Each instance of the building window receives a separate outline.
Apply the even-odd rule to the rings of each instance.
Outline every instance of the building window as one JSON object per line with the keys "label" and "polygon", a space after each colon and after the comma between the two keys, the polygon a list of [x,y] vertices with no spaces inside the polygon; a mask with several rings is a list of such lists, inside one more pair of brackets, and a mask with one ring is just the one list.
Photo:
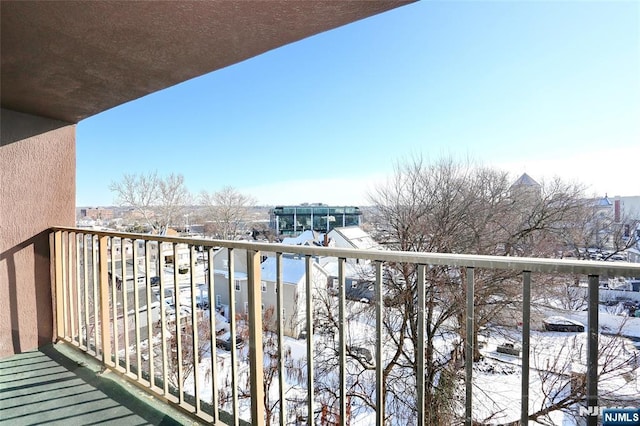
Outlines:
{"label": "building window", "polygon": [[216,307],[220,307],[221,305],[221,295],[216,295]]}
{"label": "building window", "polygon": [[235,289],[236,291],[240,291],[240,280],[235,280]]}
{"label": "building window", "polygon": [[262,292],[266,292],[267,290],[267,285],[266,281],[262,281],[261,283],[262,287]]}

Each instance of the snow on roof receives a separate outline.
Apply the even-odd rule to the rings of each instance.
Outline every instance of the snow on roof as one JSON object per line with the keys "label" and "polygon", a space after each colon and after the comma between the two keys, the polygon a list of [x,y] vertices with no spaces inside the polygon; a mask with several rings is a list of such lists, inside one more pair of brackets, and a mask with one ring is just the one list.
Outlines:
{"label": "snow on roof", "polygon": [[[345,262],[345,278],[363,280],[375,280],[375,272],[370,263],[364,264],[356,264]],[[320,258],[319,263],[320,267],[331,277],[338,277],[338,261],[334,258]]]}
{"label": "snow on roof", "polygon": [[[321,259],[321,265],[330,276],[334,277],[338,277],[338,261],[334,259],[330,258],[323,262]],[[361,275],[359,270],[352,263],[345,262],[345,277],[351,278],[358,277]]]}
{"label": "snow on roof", "polygon": [[348,227],[337,227],[332,230],[341,235],[345,239],[352,244],[354,248],[361,249],[366,249],[377,248],[378,244],[364,231],[358,226],[350,226]]}
{"label": "snow on roof", "polygon": [[613,204],[609,199],[607,195],[604,196],[606,197],[597,200],[596,205],[601,207],[605,207],[612,206]]}
{"label": "snow on roof", "polygon": [[303,245],[307,243],[311,243],[318,240],[318,235],[314,231],[310,230],[306,230],[296,237],[287,237],[282,240],[282,244],[295,245]]}
{"label": "snow on roof", "polygon": [[[297,285],[305,276],[305,259],[282,258],[282,273],[283,282],[285,283]],[[261,265],[261,279],[265,281],[276,282],[276,258],[272,257],[268,257]]]}
{"label": "snow on roof", "polygon": [[[234,279],[238,279],[243,280],[248,278],[248,277],[247,273],[241,272],[236,271],[235,273],[234,271]],[[218,275],[222,275],[226,278],[228,278],[228,270],[226,269],[214,269],[214,274]]]}

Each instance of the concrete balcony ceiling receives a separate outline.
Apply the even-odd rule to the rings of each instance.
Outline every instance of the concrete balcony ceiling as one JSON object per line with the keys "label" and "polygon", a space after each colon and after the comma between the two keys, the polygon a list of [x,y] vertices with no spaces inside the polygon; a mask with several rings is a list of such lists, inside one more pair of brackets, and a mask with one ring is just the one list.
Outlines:
{"label": "concrete balcony ceiling", "polygon": [[3,1],[1,5],[1,88],[3,108],[73,123],[108,109],[181,82],[230,65],[278,47],[339,26],[374,15],[410,2],[393,0],[363,1],[353,0],[327,1],[171,1],[167,2],[125,1]]}

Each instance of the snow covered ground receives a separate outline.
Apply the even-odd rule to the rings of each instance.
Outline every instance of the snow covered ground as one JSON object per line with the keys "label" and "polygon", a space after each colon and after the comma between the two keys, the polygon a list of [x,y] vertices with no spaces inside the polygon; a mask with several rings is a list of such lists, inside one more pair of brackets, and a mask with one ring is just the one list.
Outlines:
{"label": "snow covered ground", "polygon": [[[517,346],[521,341],[521,331],[516,327],[489,326],[485,329],[482,350],[483,360],[474,366],[473,410],[475,419],[489,423],[501,424],[519,419],[521,394],[521,358],[496,352],[497,346],[511,341]],[[541,325],[532,323],[531,342],[531,364],[529,388],[529,410],[534,413],[569,393],[572,375],[586,372],[587,332],[553,332],[541,331]],[[640,319],[615,315],[611,307],[601,306],[599,314],[601,357],[601,367],[605,369],[599,383],[600,393],[608,396],[610,400],[637,400],[640,393],[640,380],[638,369],[640,353],[629,340],[610,337],[617,332],[640,340]],[[286,337],[283,343],[287,355],[286,394],[289,421],[295,422],[297,416],[306,414],[306,368],[307,350],[306,341]],[[212,402],[213,394],[212,377],[216,380],[218,390],[222,409],[231,413],[230,391],[231,383],[231,353],[215,347],[216,367],[212,375],[210,347],[205,346],[199,365],[200,396],[203,401]],[[348,306],[349,321],[347,331],[348,344],[369,349],[375,358],[375,347],[371,342],[375,335],[371,315],[359,314],[368,307],[358,302],[350,302]],[[245,343],[237,352],[238,367],[239,409],[240,417],[249,421],[250,400],[247,396],[248,382],[248,349]],[[336,357],[334,336],[315,334],[314,364]],[[551,425],[578,425],[579,418],[576,405],[566,408],[575,412],[553,411],[546,419]],[[367,425],[373,422],[374,411],[360,402],[353,401],[351,425]],[[375,383],[373,370],[363,372],[361,363],[350,361],[347,366],[348,374],[365,374],[363,392],[375,392],[366,387]],[[587,312],[542,308],[540,315],[560,315],[587,324]],[[437,348],[445,354],[455,340],[453,335],[442,335]],[[338,371],[316,371],[316,375],[323,374],[322,383],[338,383]],[[276,375],[269,388],[271,402],[279,398],[278,380]],[[184,389],[193,389],[194,375],[192,371],[185,379]],[[265,355],[265,369],[271,361]],[[320,410],[321,406],[318,401],[315,409]],[[276,413],[279,407],[274,403]]]}

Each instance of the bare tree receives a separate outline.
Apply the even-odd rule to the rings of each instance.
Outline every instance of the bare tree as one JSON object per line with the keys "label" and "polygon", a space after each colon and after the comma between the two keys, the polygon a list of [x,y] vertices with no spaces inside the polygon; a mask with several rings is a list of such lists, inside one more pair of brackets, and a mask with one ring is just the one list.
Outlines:
{"label": "bare tree", "polygon": [[183,213],[185,208],[190,202],[190,194],[185,185],[183,175],[172,173],[165,177],[158,176],[157,172],[152,172],[145,174],[124,174],[120,181],[111,182],[109,189],[115,194],[117,203],[121,206],[131,207],[147,225],[151,227],[155,232],[164,232],[168,226],[174,224]]}
{"label": "bare tree", "polygon": [[231,186],[227,186],[219,191],[210,193],[206,191],[202,191],[200,195],[200,203],[207,208],[207,212],[211,222],[206,228],[210,234],[221,239],[235,239],[242,227],[250,221],[251,208],[256,205],[256,200],[252,197],[241,193]]}
{"label": "bare tree", "polygon": [[[485,168],[477,167],[470,163],[460,164],[449,157],[428,165],[420,158],[414,158],[405,164],[397,166],[394,176],[369,197],[377,213],[376,222],[386,239],[383,243],[394,249],[412,251],[528,256],[546,256],[552,254],[561,233],[579,205],[580,188],[556,180],[536,190],[514,196],[507,173]],[[414,355],[418,349],[418,339],[424,338],[425,358],[425,420],[430,424],[448,424],[456,420],[452,401],[456,385],[456,370],[462,365],[464,340],[470,337],[477,341],[477,331],[509,306],[520,301],[517,274],[497,271],[476,271],[474,295],[476,322],[473,336],[465,336],[464,317],[465,285],[466,270],[440,266],[430,266],[425,272],[425,313],[424,336],[418,336],[417,285],[417,270],[414,264],[395,264],[385,274],[384,291],[389,304],[383,327],[391,342],[387,364],[383,368],[385,380],[403,377],[408,367],[416,377],[417,367]],[[404,392],[394,395],[395,390],[402,388],[391,385],[385,388],[385,399],[400,399],[403,403],[387,401],[383,409],[397,410],[416,409],[415,405],[401,406],[409,401]],[[477,350],[473,357],[478,360],[481,354]],[[452,343],[443,346],[445,339]],[[457,340],[445,336],[458,336]]]}

